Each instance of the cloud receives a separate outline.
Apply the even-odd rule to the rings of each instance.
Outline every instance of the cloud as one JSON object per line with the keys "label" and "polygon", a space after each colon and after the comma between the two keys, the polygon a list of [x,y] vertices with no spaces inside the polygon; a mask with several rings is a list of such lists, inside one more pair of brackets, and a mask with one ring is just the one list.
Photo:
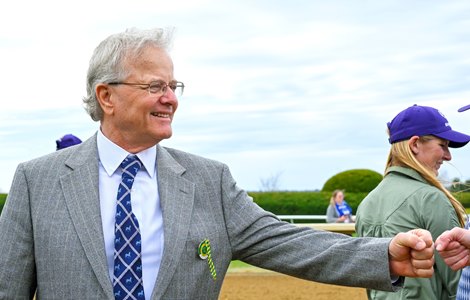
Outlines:
{"label": "cloud", "polygon": [[[162,144],[226,162],[241,186],[249,190],[259,189],[259,180],[281,172],[280,189],[303,190],[320,188],[327,179],[337,173],[352,168],[368,168],[382,173],[388,149],[385,124],[400,111],[415,103],[437,107],[446,114],[453,128],[466,132],[468,115],[456,113],[457,108],[469,103],[468,80],[470,76],[469,4],[466,0],[449,2],[369,1],[362,4],[343,0],[325,1],[183,1],[87,1],[68,3],[48,0],[11,2],[0,13],[0,78],[4,107],[0,113],[0,144],[9,146],[0,149],[0,161],[5,171],[0,180],[0,189],[8,190],[15,167],[19,162],[54,151],[54,140],[66,133],[77,134],[83,141],[99,128],[84,112],[80,101],[85,93],[85,79],[89,59],[96,45],[108,35],[132,27],[148,28],[174,26],[176,30],[172,53],[176,77],[187,85],[174,121],[174,136]],[[454,166],[446,165],[441,169],[447,176],[470,177],[466,171],[470,162],[465,148],[452,151]]]}

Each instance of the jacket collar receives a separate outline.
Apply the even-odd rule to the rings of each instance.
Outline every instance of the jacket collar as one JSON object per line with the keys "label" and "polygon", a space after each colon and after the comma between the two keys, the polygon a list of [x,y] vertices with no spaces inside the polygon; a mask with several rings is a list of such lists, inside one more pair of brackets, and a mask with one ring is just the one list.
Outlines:
{"label": "jacket collar", "polygon": [[428,183],[418,172],[413,169],[405,167],[397,166],[392,166],[388,168],[387,167],[386,174],[387,175],[391,173],[396,173],[404,175],[413,179],[424,183]]}

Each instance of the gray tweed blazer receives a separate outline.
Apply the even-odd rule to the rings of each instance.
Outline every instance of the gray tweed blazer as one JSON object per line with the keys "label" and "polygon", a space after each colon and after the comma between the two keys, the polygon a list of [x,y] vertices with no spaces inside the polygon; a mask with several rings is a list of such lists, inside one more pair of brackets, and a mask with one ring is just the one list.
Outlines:
{"label": "gray tweed blazer", "polygon": [[[225,164],[176,150],[157,146],[158,183],[164,221],[164,250],[158,278],[150,299],[217,299],[228,267],[231,260],[241,260],[260,267],[319,282],[392,291],[388,262],[388,246],[390,239],[353,238],[343,235],[297,227],[281,221],[255,204],[245,191],[237,186]],[[0,299],[31,299],[36,292],[37,299],[113,299],[112,284],[108,274],[100,212],[98,178],[99,161],[95,135],[81,144],[20,164],[16,171],[6,204],[0,217]],[[212,278],[207,261],[200,258],[197,251],[199,243],[205,239],[209,239],[217,275],[216,281]]]}

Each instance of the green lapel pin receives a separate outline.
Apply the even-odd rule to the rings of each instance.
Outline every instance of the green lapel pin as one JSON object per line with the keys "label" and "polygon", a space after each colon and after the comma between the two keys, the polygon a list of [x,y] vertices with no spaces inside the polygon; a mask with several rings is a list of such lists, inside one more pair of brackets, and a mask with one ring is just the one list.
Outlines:
{"label": "green lapel pin", "polygon": [[207,259],[210,272],[212,276],[213,280],[216,280],[216,272],[214,264],[211,255],[211,249],[210,242],[207,238],[199,244],[198,249],[198,253],[200,258],[204,260],[206,260]]}

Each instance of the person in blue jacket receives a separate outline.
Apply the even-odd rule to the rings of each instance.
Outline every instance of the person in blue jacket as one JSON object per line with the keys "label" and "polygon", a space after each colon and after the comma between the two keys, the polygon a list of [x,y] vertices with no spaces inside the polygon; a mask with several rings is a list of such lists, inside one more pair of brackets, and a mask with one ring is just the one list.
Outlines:
{"label": "person in blue jacket", "polygon": [[330,199],[330,203],[327,209],[327,223],[348,223],[353,222],[352,209],[348,203],[344,199],[344,191],[337,189],[332,193],[332,197]]}

